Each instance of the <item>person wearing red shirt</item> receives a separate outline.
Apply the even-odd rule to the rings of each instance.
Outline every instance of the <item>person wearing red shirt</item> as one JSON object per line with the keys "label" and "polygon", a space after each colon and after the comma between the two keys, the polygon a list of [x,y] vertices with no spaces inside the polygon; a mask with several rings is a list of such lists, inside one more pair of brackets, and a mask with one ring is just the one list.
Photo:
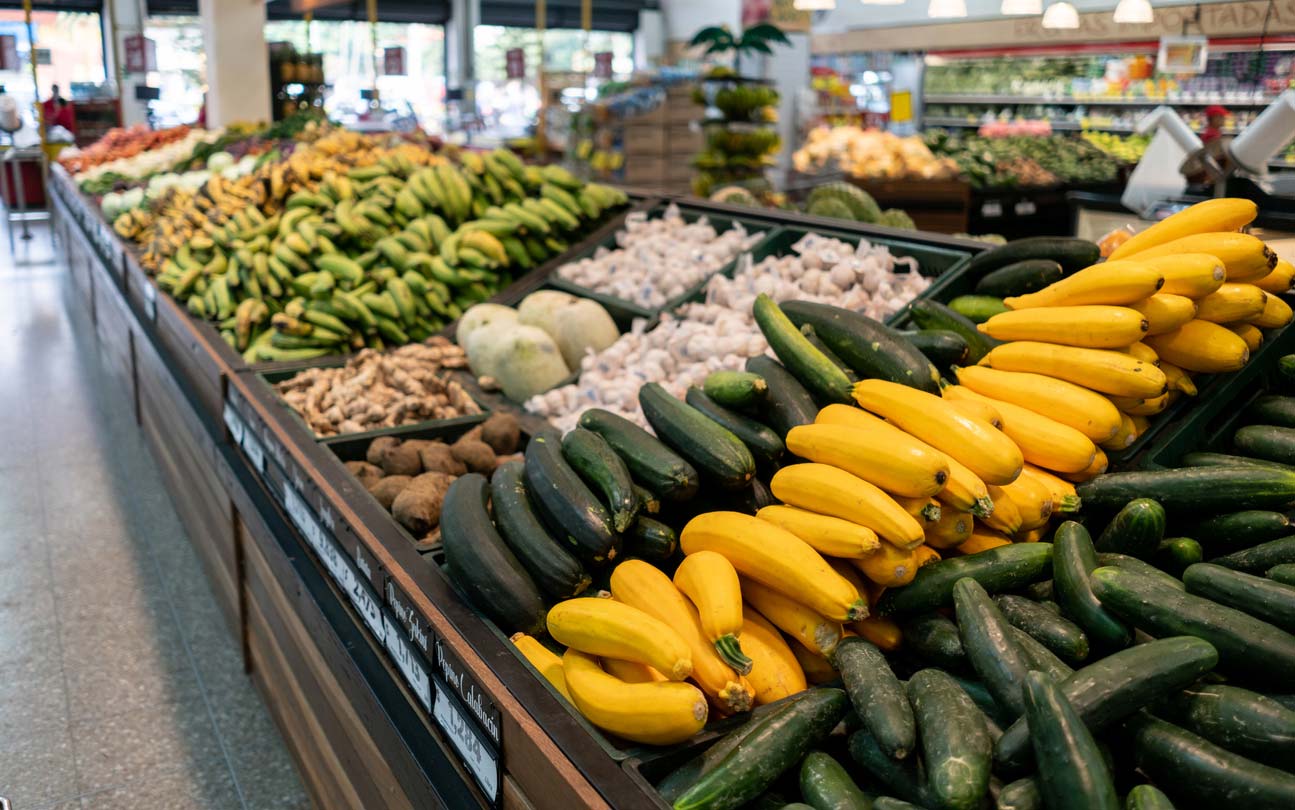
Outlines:
{"label": "person wearing red shirt", "polygon": [[51,85],[51,97],[42,102],[44,122],[47,131],[56,126],[62,126],[70,132],[75,133],[75,119],[72,106],[68,101],[60,96],[58,85]]}
{"label": "person wearing red shirt", "polygon": [[1204,110],[1206,125],[1200,136],[1203,144],[1208,145],[1222,137],[1223,133],[1223,125],[1228,115],[1227,109],[1219,105],[1211,105]]}

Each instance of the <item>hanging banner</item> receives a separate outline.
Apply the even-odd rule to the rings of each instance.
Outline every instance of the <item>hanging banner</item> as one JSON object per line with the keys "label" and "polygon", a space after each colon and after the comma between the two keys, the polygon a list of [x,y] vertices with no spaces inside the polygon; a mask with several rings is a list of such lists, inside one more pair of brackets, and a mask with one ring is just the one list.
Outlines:
{"label": "hanging banner", "polygon": [[523,79],[525,76],[525,55],[523,49],[519,48],[513,48],[506,51],[506,77],[511,80]]}
{"label": "hanging banner", "polygon": [[594,55],[594,67],[593,74],[595,78],[602,79],[610,79],[613,74],[612,64],[613,56],[612,52],[599,52]]}
{"label": "hanging banner", "polygon": [[16,71],[21,70],[21,66],[18,55],[17,46],[17,39],[15,35],[0,35],[0,71]]}
{"label": "hanging banner", "polygon": [[406,62],[406,51],[404,47],[400,46],[391,46],[385,48],[383,52],[383,75],[407,75]]}
{"label": "hanging banner", "polygon": [[141,35],[131,35],[123,39],[125,55],[124,60],[126,73],[144,73],[156,70],[156,50],[154,41]]}
{"label": "hanging banner", "polygon": [[795,9],[794,0],[742,0],[742,25],[744,29],[761,22],[768,22],[777,26],[785,32],[809,32],[811,25],[811,12]]}

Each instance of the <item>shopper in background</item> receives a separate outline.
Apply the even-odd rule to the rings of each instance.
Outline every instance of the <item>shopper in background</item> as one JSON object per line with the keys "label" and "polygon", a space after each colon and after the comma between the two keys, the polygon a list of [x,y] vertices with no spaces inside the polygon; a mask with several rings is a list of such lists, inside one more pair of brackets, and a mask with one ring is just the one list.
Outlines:
{"label": "shopper in background", "polygon": [[72,106],[68,101],[60,96],[58,84],[53,84],[51,88],[51,97],[42,103],[44,122],[46,131],[56,126],[62,126],[70,132],[75,132],[75,126]]}
{"label": "shopper in background", "polygon": [[1206,125],[1200,136],[1203,143],[1208,147],[1214,142],[1221,140],[1223,135],[1223,126],[1228,115],[1227,109],[1219,105],[1211,105],[1204,110]]}
{"label": "shopper in background", "polygon": [[[1228,160],[1226,147],[1231,138],[1223,136],[1223,128],[1229,113],[1227,109],[1219,105],[1211,105],[1204,110],[1206,124],[1199,134],[1206,155],[1213,158],[1220,168],[1226,168]],[[1213,179],[1206,170],[1205,165],[1200,159],[1193,157],[1184,163],[1182,171],[1190,183],[1202,185],[1210,185]]]}

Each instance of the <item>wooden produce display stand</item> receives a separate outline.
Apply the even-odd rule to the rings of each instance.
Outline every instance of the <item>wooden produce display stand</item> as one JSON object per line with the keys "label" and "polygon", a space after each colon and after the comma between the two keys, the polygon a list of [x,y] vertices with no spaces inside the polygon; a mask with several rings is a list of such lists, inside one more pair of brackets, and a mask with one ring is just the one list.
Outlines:
{"label": "wooden produce display stand", "polygon": [[[665,809],[648,779],[656,773],[631,751],[612,750],[511,648],[510,641],[460,599],[432,555],[424,556],[326,445],[320,444],[260,374],[265,367],[250,367],[224,343],[212,325],[195,319],[155,286],[126,247],[61,167],[50,171],[52,218],[69,267],[72,296],[94,326],[100,360],[117,393],[132,403],[140,427],[242,654],[245,670],[256,685],[291,750],[308,792],[318,808],[515,808],[522,810],[588,808]],[[788,214],[689,201],[690,208],[766,222],[893,238],[901,233]],[[515,304],[568,257],[589,249],[624,224],[625,212],[600,225],[586,240],[510,285],[496,300]],[[966,243],[911,231],[903,236],[917,243],[968,250]],[[658,768],[692,752],[686,747],[656,761]],[[659,205],[663,200],[637,194],[638,208]]]}

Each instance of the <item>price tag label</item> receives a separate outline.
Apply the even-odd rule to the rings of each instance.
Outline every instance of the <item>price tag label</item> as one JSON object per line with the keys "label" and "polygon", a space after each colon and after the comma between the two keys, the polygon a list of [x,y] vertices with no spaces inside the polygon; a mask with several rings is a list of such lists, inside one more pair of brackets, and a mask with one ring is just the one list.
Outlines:
{"label": "price tag label", "polygon": [[156,301],[157,291],[155,286],[146,280],[143,283],[143,294],[145,305],[145,312],[149,319],[156,320]]}
{"label": "price tag label", "polygon": [[429,675],[405,639],[399,628],[387,615],[383,613],[384,635],[385,645],[410,688],[418,697],[425,710],[432,712],[431,680]]}
{"label": "price tag label", "polygon": [[246,432],[244,424],[231,404],[226,403],[223,409],[223,420],[229,432],[230,437],[234,444],[240,444]]}
{"label": "price tag label", "polygon": [[264,448],[256,437],[254,431],[249,428],[245,427],[241,441],[241,445],[245,453],[259,474],[264,475],[266,467]]}
{"label": "price tag label", "polygon": [[382,614],[376,598],[369,587],[365,584],[362,576],[352,573],[347,592],[352,603],[372,633],[381,641],[385,642],[386,632]]}
{"label": "price tag label", "polygon": [[997,201],[989,201],[982,204],[981,209],[981,216],[985,218],[998,218],[1002,216],[1003,211],[1001,202]]}
{"label": "price tag label", "polygon": [[1017,202],[1014,207],[1015,212],[1017,216],[1029,216],[1035,214],[1037,210],[1035,203],[1030,200],[1023,200]]}
{"label": "price tag label", "polygon": [[497,801],[499,789],[499,764],[495,755],[481,740],[451,694],[438,681],[435,685],[436,693],[433,715],[438,725],[448,737],[482,790],[492,802]]}
{"label": "price tag label", "polygon": [[501,714],[491,699],[459,657],[439,636],[436,641],[435,671],[441,681],[451,689],[470,715],[479,731],[497,749],[501,743]]}
{"label": "price tag label", "polygon": [[289,481],[283,481],[283,497],[285,509],[291,520],[305,539],[318,554],[323,555],[323,531],[311,515],[305,502],[298,494]]}

